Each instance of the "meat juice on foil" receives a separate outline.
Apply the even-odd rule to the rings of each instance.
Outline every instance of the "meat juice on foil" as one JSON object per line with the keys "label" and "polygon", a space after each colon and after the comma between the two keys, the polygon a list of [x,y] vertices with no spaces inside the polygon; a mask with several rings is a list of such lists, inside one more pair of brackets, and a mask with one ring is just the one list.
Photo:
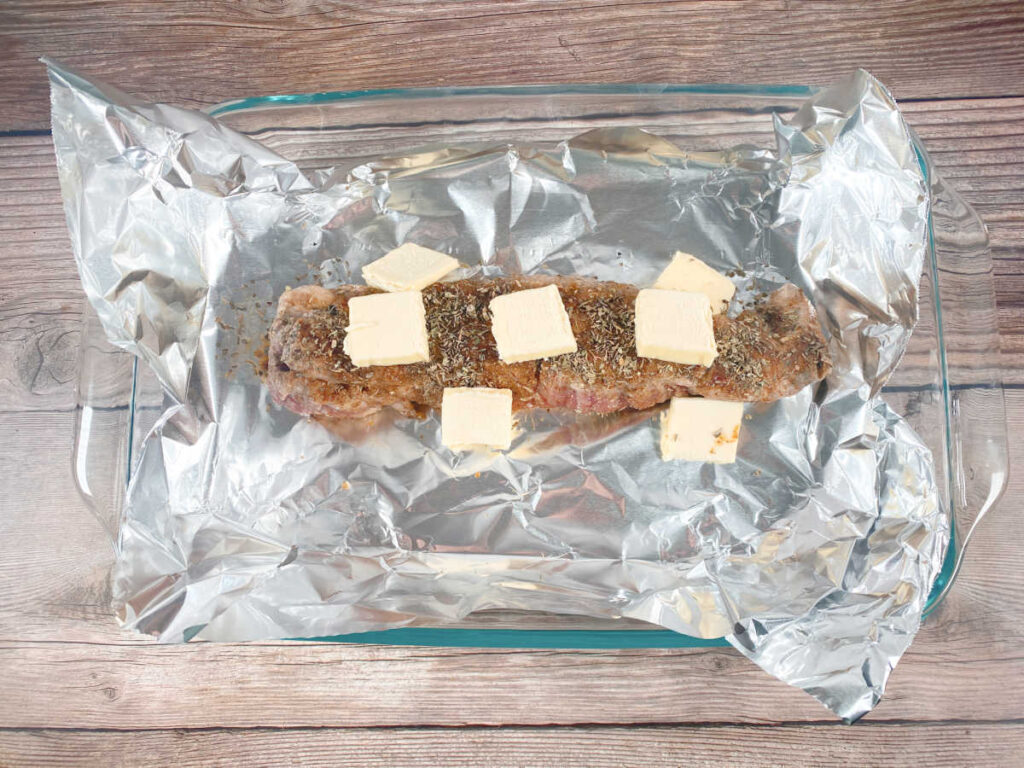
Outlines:
{"label": "meat juice on foil", "polygon": [[[86,293],[112,343],[139,356],[158,377],[167,395],[163,413],[148,436],[127,493],[113,579],[119,621],[165,641],[311,637],[455,621],[480,609],[505,608],[641,620],[697,637],[725,639],[771,674],[814,695],[843,719],[854,720],[877,704],[889,673],[913,638],[949,537],[930,451],[878,394],[903,353],[917,317],[917,289],[926,255],[930,192],[912,139],[888,91],[864,71],[814,95],[790,120],[775,120],[777,148],[694,154],[639,129],[599,129],[551,146],[452,147],[410,160],[395,156],[343,173],[304,174],[295,164],[200,112],[142,102],[50,61],[53,135],[70,236]],[[657,414],[629,412],[600,417],[541,411],[525,412],[510,451],[496,456],[447,450],[440,444],[437,414],[421,420],[392,416],[339,427],[345,437],[269,403],[266,387],[237,356],[253,352],[236,334],[240,323],[265,331],[273,315],[264,310],[312,264],[327,286],[350,282],[363,266],[406,240],[451,253],[467,265],[455,275],[578,274],[649,286],[677,248],[680,230],[708,246],[698,255],[720,271],[743,270],[735,303],[793,282],[812,299],[829,340],[834,369],[824,381],[776,402],[750,405],[736,464],[664,463],[658,455]]]}

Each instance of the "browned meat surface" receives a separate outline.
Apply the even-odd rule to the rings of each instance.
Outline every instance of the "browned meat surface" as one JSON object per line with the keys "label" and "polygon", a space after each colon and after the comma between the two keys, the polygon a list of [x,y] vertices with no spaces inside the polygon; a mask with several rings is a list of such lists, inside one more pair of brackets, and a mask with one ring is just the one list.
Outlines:
{"label": "browned meat surface", "polygon": [[[635,286],[575,277],[520,276],[433,284],[423,291],[431,355],[429,363],[355,368],[342,349],[349,297],[377,292],[364,286],[345,286],[335,291],[309,285],[283,293],[270,334],[267,382],[274,401],[300,414],[344,418],[362,417],[389,406],[411,416],[439,406],[444,386],[482,386],[512,389],[516,408],[568,408],[585,414],[647,408],[676,396],[694,395],[748,402],[773,400],[790,395],[825,376],[831,367],[824,338],[810,303],[796,286],[784,286],[765,301],[733,318],[717,314],[714,323],[719,356],[711,367],[680,365],[636,356],[634,337]],[[507,364],[500,361],[490,331],[489,302],[495,295],[552,284],[559,287],[578,345],[578,352],[546,360]]]}

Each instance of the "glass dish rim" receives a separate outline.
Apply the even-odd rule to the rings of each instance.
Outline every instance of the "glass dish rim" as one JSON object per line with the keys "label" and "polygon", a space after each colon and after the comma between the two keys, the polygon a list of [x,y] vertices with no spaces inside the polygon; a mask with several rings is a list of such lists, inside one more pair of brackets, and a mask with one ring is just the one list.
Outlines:
{"label": "glass dish rim", "polygon": [[674,84],[668,83],[563,84],[554,83],[531,85],[456,86],[340,90],[247,97],[223,101],[202,110],[212,118],[235,112],[260,109],[264,107],[299,106],[366,100],[428,99],[432,98],[486,96],[635,95],[690,94],[783,96],[797,98],[813,95],[820,88],[807,85],[775,85],[769,84],[749,85],[725,83]]}
{"label": "glass dish rim", "polygon": [[[659,96],[669,94],[806,98],[821,90],[817,86],[714,83],[681,84],[663,83],[565,84],[429,87],[340,90],[247,97],[220,102],[202,110],[211,117],[272,108],[411,99],[422,100],[455,97],[498,96],[513,97],[611,95]],[[299,641],[450,647],[617,649],[650,648],[710,648],[731,646],[724,638],[703,639],[663,629],[621,630],[556,630],[440,627],[408,627],[396,629],[317,637],[291,638]],[[937,258],[934,240],[933,211],[928,209],[928,259],[935,310],[944,417],[947,504],[950,523],[950,537],[941,569],[934,582],[922,616],[926,617],[941,603],[954,576],[956,560],[956,523],[953,505],[953,457],[950,390]],[[932,171],[917,137],[911,131],[911,138],[926,185],[932,189]],[[134,421],[138,360],[134,359],[130,419]],[[131,473],[132,439],[128,440],[128,469]]]}

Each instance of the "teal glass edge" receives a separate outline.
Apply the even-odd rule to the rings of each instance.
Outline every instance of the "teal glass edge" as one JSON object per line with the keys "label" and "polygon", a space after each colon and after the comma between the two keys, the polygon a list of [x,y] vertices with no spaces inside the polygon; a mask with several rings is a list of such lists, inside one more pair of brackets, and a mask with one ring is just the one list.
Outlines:
{"label": "teal glass edge", "polygon": [[808,86],[778,85],[695,84],[686,85],[668,84],[613,84],[607,85],[551,84],[547,85],[478,87],[468,86],[426,88],[406,88],[335,91],[253,97],[223,102],[208,109],[206,113],[215,117],[237,111],[272,106],[314,105],[345,101],[387,99],[427,99],[432,98],[500,95],[505,96],[600,95],[632,94],[641,95],[682,94],[782,96],[799,97],[812,95],[818,89]]}
{"label": "teal glass edge", "polygon": [[645,630],[533,630],[434,628],[415,627],[314,638],[296,638],[304,641],[447,647],[521,648],[530,649],[599,649],[729,647],[729,643],[721,638],[701,639],[661,629]]}
{"label": "teal glass edge", "polygon": [[[388,630],[294,639],[303,641],[443,647],[545,648],[597,649],[730,647],[724,638],[703,639],[663,629],[641,630],[536,630],[413,627]],[[332,102],[379,99],[434,98],[453,96],[478,96],[501,95],[512,96],[648,94],[687,94],[778,96],[799,97],[812,95],[818,89],[808,86],[712,84],[616,84],[612,85],[558,85],[379,89],[292,94],[245,98],[218,104],[207,111],[214,117],[237,111],[267,107],[327,104]],[[948,464],[951,460],[949,409],[950,397],[932,220],[929,213],[929,257],[935,303],[942,390],[945,410]],[[934,583],[923,613],[926,618],[938,605],[938,598],[951,578],[955,565],[955,518],[950,514],[950,538],[941,570]],[[915,150],[926,185],[931,183],[929,166],[915,140]],[[951,465],[947,471],[947,484],[952,482]],[[952,487],[946,493],[952,499]]]}
{"label": "teal glass edge", "polygon": [[[954,574],[956,566],[956,522],[953,504],[954,493],[952,456],[953,448],[951,443],[952,425],[950,420],[951,402],[942,305],[939,283],[939,272],[934,239],[934,222],[930,207],[927,221],[929,261],[932,273],[932,287],[936,316],[936,331],[938,338],[939,361],[946,443],[946,489],[950,527],[949,538],[942,567],[934,582],[923,612],[924,619],[939,605],[946,586]],[[911,137],[926,186],[930,190],[932,186],[930,166],[916,138]]]}

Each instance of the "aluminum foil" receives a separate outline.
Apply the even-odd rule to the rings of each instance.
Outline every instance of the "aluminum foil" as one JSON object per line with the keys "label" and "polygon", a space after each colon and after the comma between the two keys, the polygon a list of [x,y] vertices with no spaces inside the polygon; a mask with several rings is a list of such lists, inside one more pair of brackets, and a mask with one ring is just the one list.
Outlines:
{"label": "aluminum foil", "polygon": [[[703,638],[723,637],[770,673],[806,690],[849,721],[870,710],[916,630],[949,535],[928,449],[878,393],[900,358],[916,320],[917,288],[926,251],[929,193],[912,140],[888,91],[864,71],[814,96],[790,121],[776,120],[777,151],[741,147],[721,153],[692,152],[638,129],[601,129],[548,146],[435,147],[369,163],[347,172],[302,173],[294,164],[199,112],[146,104],[50,62],[54,139],[68,223],[83,285],[111,340],[151,365],[167,392],[164,412],[147,439],[127,496],[113,583],[119,620],[164,641],[310,637],[454,621],[483,608],[507,608],[638,619]],[[420,422],[391,416],[325,427],[273,406],[250,361],[283,289],[303,281],[359,282],[359,267],[408,240],[451,253],[467,266],[456,274],[577,273],[648,286],[678,248],[694,253],[722,272],[742,269],[736,303],[791,281],[812,297],[829,338],[836,368],[828,380],[777,403],[749,405],[735,465],[662,462],[657,451],[658,411],[599,417],[537,412],[524,415],[510,452],[496,456],[443,449],[436,415]]]}

